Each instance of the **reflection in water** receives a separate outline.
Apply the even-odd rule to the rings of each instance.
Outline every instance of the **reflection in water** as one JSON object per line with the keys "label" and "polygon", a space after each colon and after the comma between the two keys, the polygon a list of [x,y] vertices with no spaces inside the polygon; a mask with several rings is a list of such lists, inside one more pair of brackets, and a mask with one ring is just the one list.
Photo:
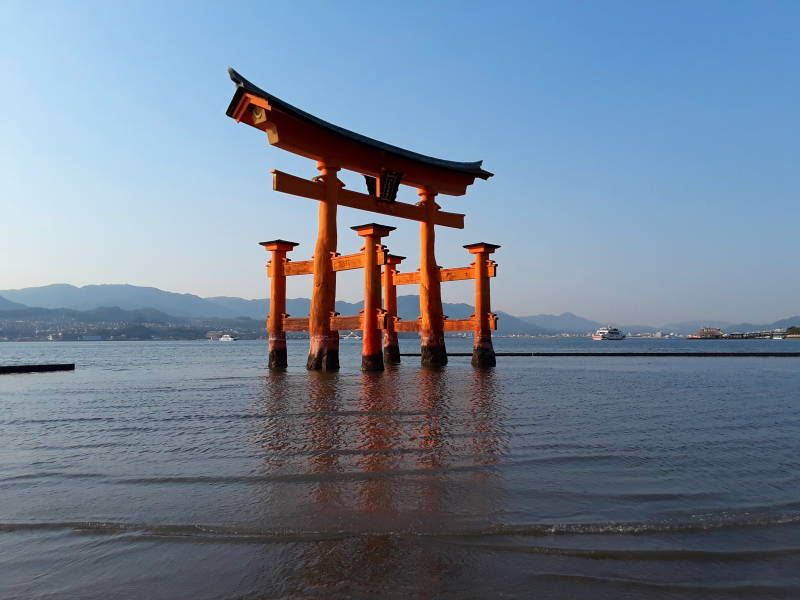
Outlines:
{"label": "reflection in water", "polygon": [[296,532],[317,532],[337,536],[336,540],[308,544],[285,556],[279,570],[294,592],[336,594],[342,582],[358,582],[359,589],[347,592],[379,594],[399,581],[406,582],[408,593],[435,596],[448,580],[470,577],[468,559],[460,558],[457,565],[441,540],[428,534],[487,527],[502,498],[491,466],[504,449],[502,415],[495,401],[496,385],[492,371],[474,370],[449,374],[446,369],[404,371],[391,367],[382,373],[364,373],[357,377],[322,372],[269,374],[264,387],[265,427],[262,447],[268,452],[264,463],[269,475],[293,473],[292,493],[268,493],[269,512]]}

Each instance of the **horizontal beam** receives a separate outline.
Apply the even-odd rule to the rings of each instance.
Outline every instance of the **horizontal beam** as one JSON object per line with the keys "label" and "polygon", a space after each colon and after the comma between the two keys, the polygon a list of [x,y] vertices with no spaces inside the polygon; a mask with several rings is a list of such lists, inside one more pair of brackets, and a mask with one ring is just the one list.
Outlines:
{"label": "horizontal beam", "polygon": [[[362,315],[338,316],[330,317],[330,329],[334,331],[345,330],[363,330]],[[284,317],[283,322],[283,327],[284,331],[305,331],[309,330],[309,318],[294,318]],[[376,329],[386,329],[387,325],[387,318],[385,312],[381,310],[376,316]]]}
{"label": "horizontal beam", "polygon": [[[345,189],[339,189],[337,195],[337,205],[395,217],[421,221],[427,221],[427,212],[423,207],[401,202],[391,203],[380,201],[377,197]],[[277,170],[273,170],[273,189],[280,192],[303,197],[320,201],[324,199],[324,184],[294,176]],[[464,229],[464,215],[436,210],[434,214],[433,223],[438,225],[460,229]]]}
{"label": "horizontal beam", "polygon": [[472,331],[476,329],[477,321],[475,318],[468,318],[464,319],[457,319],[451,320],[447,318],[444,322],[444,331]]}
{"label": "horizontal beam", "polygon": [[417,272],[403,273],[395,273],[392,278],[394,285],[403,285],[420,284],[420,274],[417,270]]}
{"label": "horizontal beam", "polygon": [[[353,315],[351,316],[333,316],[330,320],[330,329],[334,331],[347,330],[363,330],[362,321],[363,315]],[[474,331],[480,326],[477,319],[474,315],[468,318],[460,319],[443,319],[444,331]],[[294,318],[284,317],[283,322],[283,330],[288,331],[307,331],[309,327],[309,318]],[[393,331],[398,332],[418,332],[420,328],[420,319],[412,320],[405,320],[395,317]],[[376,328],[383,330],[387,329],[389,318],[382,309],[376,317]],[[489,313],[489,327],[492,331],[497,329],[497,318],[495,314]]]}
{"label": "horizontal beam", "polygon": [[305,331],[309,330],[309,318],[293,318],[285,317],[283,320],[283,331]]}
{"label": "horizontal beam", "polygon": [[[287,261],[284,265],[284,275],[288,276],[312,274],[314,269],[312,260],[307,260],[303,261]],[[269,276],[272,276],[271,271]]]}
{"label": "horizontal beam", "polygon": [[[444,331],[475,331],[480,324],[474,315],[472,317],[461,319],[449,319],[445,318],[443,322]],[[397,332],[418,332],[420,329],[420,320],[403,320],[395,317],[394,324],[394,330]],[[497,316],[491,313],[489,315],[489,327],[492,331],[497,329]]]}
{"label": "horizontal beam", "polygon": [[[446,269],[440,269],[440,281],[443,282],[474,279],[475,271],[471,265],[466,267],[462,267]],[[420,274],[418,271],[407,273],[394,273],[393,280],[395,285],[411,285],[420,283]],[[493,261],[487,261],[487,273],[488,277],[496,277],[496,263]]]}
{"label": "horizontal beam", "polygon": [[[355,253],[348,255],[338,256],[333,259],[333,270],[336,271],[350,270],[364,267],[364,253]],[[384,247],[380,247],[376,253],[376,259],[379,266],[386,264],[388,256],[388,250]]]}
{"label": "horizontal beam", "polygon": [[[363,268],[364,257],[363,253],[348,254],[350,255],[337,256],[332,259],[333,271],[341,271]],[[313,260],[297,261],[296,262],[288,261],[284,264],[284,275],[288,276],[312,274],[314,271]],[[388,257],[388,250],[385,248],[380,248],[377,252],[376,260],[378,265],[385,265]],[[270,276],[272,276],[271,269]]]}

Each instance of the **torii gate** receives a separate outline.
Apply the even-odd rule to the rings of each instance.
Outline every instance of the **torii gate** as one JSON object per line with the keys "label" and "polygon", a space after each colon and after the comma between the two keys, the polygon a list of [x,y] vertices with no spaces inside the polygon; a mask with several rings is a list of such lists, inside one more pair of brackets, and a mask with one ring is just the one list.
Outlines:
{"label": "torii gate", "polygon": [[[334,370],[339,368],[339,332],[331,329],[330,320],[335,308],[336,273],[333,266],[337,245],[336,213],[339,205],[420,222],[420,264],[419,273],[421,321],[419,327],[423,366],[440,366],[447,363],[439,273],[435,257],[435,225],[463,228],[464,214],[443,212],[435,200],[438,194],[461,196],[476,178],[489,179],[493,174],[481,168],[482,162],[455,162],[427,156],[381,142],[328,123],[285,102],[254,85],[234,70],[228,71],[237,88],[226,112],[229,117],[266,132],[270,144],[315,161],[320,175],[309,180],[273,170],[273,190],[319,201],[319,226],[313,261],[313,288],[308,326],[310,339],[307,369]],[[367,180],[367,194],[346,190],[336,174],[342,168],[361,173]],[[400,183],[416,188],[421,201],[414,205],[394,201]]]}

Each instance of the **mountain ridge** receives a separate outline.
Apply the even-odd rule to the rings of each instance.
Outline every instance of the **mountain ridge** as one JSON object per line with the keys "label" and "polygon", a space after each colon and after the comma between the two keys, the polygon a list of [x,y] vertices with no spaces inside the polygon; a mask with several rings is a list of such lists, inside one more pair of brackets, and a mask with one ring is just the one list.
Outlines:
{"label": "mountain ridge", "polygon": [[[113,307],[126,311],[152,309],[172,318],[207,318],[234,319],[242,317],[264,321],[268,313],[269,299],[249,299],[227,296],[216,296],[204,298],[194,294],[171,292],[159,288],[126,284],[95,284],[83,286],[58,283],[49,285],[12,290],[0,290],[0,311],[18,310],[31,307],[85,311]],[[531,335],[564,333],[585,334],[609,323],[590,320],[567,311],[558,315],[541,314],[519,317],[497,310],[499,318],[499,333],[518,333]],[[684,334],[692,333],[701,327],[719,327],[728,332],[780,328],[800,324],[800,316],[793,316],[767,324],[735,323],[710,319],[676,322],[657,327],[646,325],[616,325],[624,331],[651,332],[659,330]],[[419,312],[419,300],[417,295],[398,296],[398,315],[404,319],[415,319]],[[471,305],[464,303],[444,303],[445,314],[454,319],[470,317],[474,310]],[[287,298],[287,312],[294,316],[306,316],[309,311],[311,301],[307,298]],[[341,314],[358,314],[363,302],[336,301],[336,310]]]}

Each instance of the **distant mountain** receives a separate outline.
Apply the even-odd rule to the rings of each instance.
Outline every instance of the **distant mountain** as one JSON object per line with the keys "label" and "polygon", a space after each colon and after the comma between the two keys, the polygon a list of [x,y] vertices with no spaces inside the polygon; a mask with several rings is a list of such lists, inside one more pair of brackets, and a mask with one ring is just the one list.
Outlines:
{"label": "distant mountain", "polygon": [[[130,318],[153,323],[179,319],[236,319],[242,317],[264,323],[270,306],[267,299],[250,300],[224,296],[204,298],[195,295],[170,292],[151,287],[144,287],[122,284],[89,285],[81,287],[65,284],[54,284],[45,286],[15,290],[0,290],[0,311],[24,310],[29,307],[83,311],[103,310],[106,318],[98,319],[102,321],[124,320]],[[606,324],[594,321],[566,312],[559,315],[540,314],[520,318],[499,311],[499,333],[518,333],[531,335],[557,333],[589,333]],[[643,325],[618,325],[623,331],[642,332],[661,330],[685,334],[692,333],[701,327],[719,327],[726,332],[774,329],[800,324],[800,317],[792,317],[769,324],[732,323],[712,320],[671,323],[659,328]],[[398,313],[402,319],[415,319],[419,313],[419,298],[415,294],[398,297]],[[463,303],[443,303],[444,313],[453,319],[469,317],[474,310],[471,305]],[[310,309],[310,300],[306,298],[287,299],[287,312],[294,317],[306,316]],[[338,301],[335,309],[342,315],[357,315],[363,304]],[[108,310],[141,311],[145,309],[154,311],[133,316],[120,314],[117,320]]]}
{"label": "distant mountain", "polygon": [[0,310],[0,320],[11,319],[22,321],[62,322],[71,321],[85,323],[116,323],[139,324],[143,323],[164,324],[184,324],[185,319],[177,318],[153,309],[124,310],[118,307],[101,307],[86,311],[62,308],[25,307],[20,309]]}
{"label": "distant mountain", "polygon": [[567,312],[560,315],[552,315],[544,314],[522,317],[519,318],[525,322],[538,327],[558,333],[585,333],[592,332],[605,325]]}
{"label": "distant mountain", "polygon": [[245,316],[255,319],[265,319],[268,312],[268,301],[261,299],[249,300],[237,297],[220,296],[205,298],[205,300],[211,303],[239,316]]}
{"label": "distant mountain", "polygon": [[17,310],[27,308],[27,306],[23,304],[15,303],[17,302],[12,302],[1,296],[0,297],[0,311]]}
{"label": "distant mountain", "polygon": [[0,291],[0,295],[14,302],[20,302],[26,305],[47,308],[65,308],[83,311],[105,306],[114,306],[127,310],[143,308],[153,308],[168,314],[183,317],[215,317],[232,318],[240,315],[235,311],[195,295],[169,292],[151,287],[142,287],[124,284],[89,285],[81,287],[64,284],[54,284],[46,286],[13,290]]}

